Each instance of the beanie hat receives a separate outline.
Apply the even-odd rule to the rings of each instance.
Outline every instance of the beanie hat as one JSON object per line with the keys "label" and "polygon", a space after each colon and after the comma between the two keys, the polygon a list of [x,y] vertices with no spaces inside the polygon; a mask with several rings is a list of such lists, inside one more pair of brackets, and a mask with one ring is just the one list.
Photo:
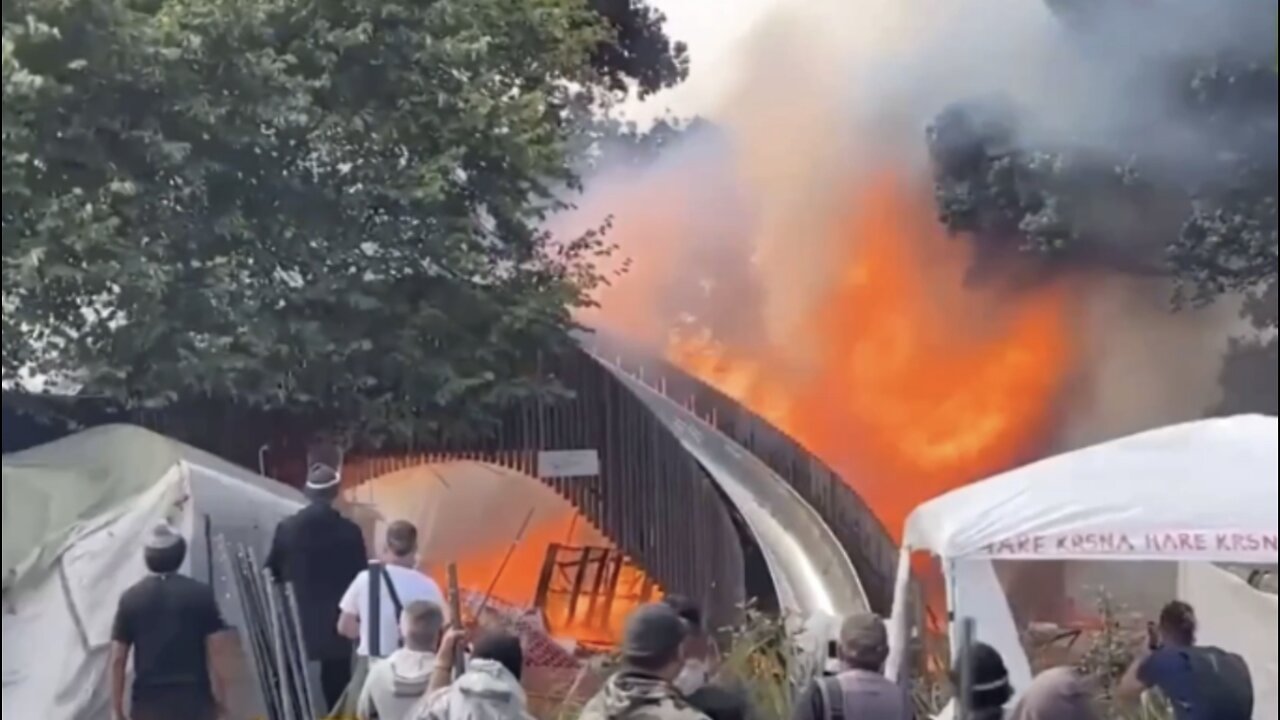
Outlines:
{"label": "beanie hat", "polygon": [[663,661],[676,658],[688,631],[686,623],[671,606],[661,603],[652,603],[640,607],[633,611],[625,623],[621,653],[625,660],[654,661]]}
{"label": "beanie hat", "polygon": [[[967,659],[971,666],[972,688],[971,709],[979,710],[1003,707],[1013,696],[1013,691],[1006,666],[1000,653],[993,647],[984,643],[979,642],[970,647]],[[959,662],[957,662],[953,677],[958,685],[959,679]]]}

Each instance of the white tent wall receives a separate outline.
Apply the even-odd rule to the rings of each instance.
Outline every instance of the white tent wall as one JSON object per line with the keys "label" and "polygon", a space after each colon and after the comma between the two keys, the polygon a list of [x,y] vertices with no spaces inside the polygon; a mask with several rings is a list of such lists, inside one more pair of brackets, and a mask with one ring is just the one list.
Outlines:
{"label": "white tent wall", "polygon": [[[1280,687],[1277,645],[1279,637],[1277,595],[1254,588],[1236,574],[1207,562],[1151,563],[1112,562],[1113,575],[1120,577],[1127,568],[1141,567],[1143,577],[1177,578],[1160,604],[1176,597],[1196,608],[1200,644],[1216,646],[1241,655],[1249,665],[1254,685],[1256,704],[1253,720],[1278,720]],[[955,616],[975,619],[975,640],[994,646],[1004,656],[1015,691],[1025,690],[1032,677],[1031,664],[1022,645],[1009,603],[991,560],[981,558],[952,561],[947,570],[948,607]],[[901,647],[906,634],[896,611],[892,630],[894,647]],[[959,623],[950,623],[948,631],[953,648],[959,641]],[[1086,571],[1091,579],[1100,579],[1096,567]],[[900,656],[896,656],[888,667],[898,669]],[[949,708],[940,717],[951,718],[955,708]],[[1160,592],[1167,592],[1162,582]]]}
{"label": "white tent wall", "polygon": [[[972,618],[974,622],[974,639],[1000,650],[1005,660],[1011,682],[1016,690],[1026,689],[1032,677],[1029,660],[1022,648],[1019,634],[1009,604],[991,561],[984,559],[963,559],[949,563],[948,582],[951,597],[950,606],[956,618]],[[949,627],[950,647],[960,647],[960,623],[950,623]]]}
{"label": "white tent wall", "polygon": [[58,720],[98,720],[110,716],[107,672],[115,599],[146,574],[142,549],[149,529],[164,518],[180,527],[190,527],[191,514],[186,482],[176,466],[148,491],[76,530],[60,552],[52,572],[42,581],[9,598],[3,622],[3,711],[6,716]]}
{"label": "white tent wall", "polygon": [[[280,520],[298,510],[302,504],[301,495],[293,490],[202,453],[181,463],[192,498],[188,532],[189,552],[186,573],[199,580],[209,583],[217,596],[226,621],[234,629],[243,628],[245,621],[241,607],[235,601],[229,578],[219,571],[211,541],[220,536],[229,542],[250,548],[256,555],[260,563],[264,562],[276,526]],[[260,695],[242,636],[237,632],[235,638],[240,650],[231,669],[229,706],[234,718],[265,717],[265,706]]]}
{"label": "white tent wall", "polygon": [[1249,664],[1253,680],[1256,700],[1254,720],[1278,720],[1277,667],[1278,616],[1277,595],[1257,590],[1232,572],[1204,563],[1180,563],[1178,567],[1178,597],[1195,608],[1199,625],[1199,641],[1203,644],[1216,646],[1241,654]]}
{"label": "white tent wall", "polygon": [[229,589],[222,586],[225,580],[214,575],[211,540],[220,535],[230,541],[252,548],[260,562],[264,562],[276,526],[281,519],[297,511],[303,504],[301,493],[218,460],[220,466],[184,460],[182,464],[188,477],[194,506],[193,525],[190,543],[190,575],[212,585],[222,599]]}
{"label": "white tent wall", "polygon": [[[3,712],[14,717],[47,720],[99,720],[109,716],[107,673],[111,626],[120,594],[146,575],[142,548],[150,528],[163,518],[177,526],[188,540],[189,554],[182,572],[212,585],[229,624],[242,628],[244,619],[214,561],[211,540],[217,536],[250,547],[264,560],[277,522],[301,507],[303,500],[299,492],[191,447],[133,426],[111,426],[94,429],[33,450],[6,457],[5,473],[54,468],[65,477],[77,476],[88,481],[140,472],[140,467],[163,474],[142,492],[119,500],[96,516],[77,520],[59,547],[40,550],[41,555],[58,558],[50,570],[6,590],[3,624]],[[263,706],[245,662],[234,667],[231,704],[234,717],[260,717]],[[39,568],[29,562],[21,567]]]}

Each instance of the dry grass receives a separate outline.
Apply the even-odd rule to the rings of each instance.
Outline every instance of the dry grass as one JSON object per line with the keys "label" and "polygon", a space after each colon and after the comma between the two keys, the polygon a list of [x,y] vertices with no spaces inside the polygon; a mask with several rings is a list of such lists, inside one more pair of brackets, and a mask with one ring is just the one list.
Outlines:
{"label": "dry grass", "polygon": [[730,630],[732,639],[723,655],[718,681],[745,689],[759,720],[789,717],[793,700],[792,695],[793,679],[800,657],[794,635],[788,628],[786,618],[772,617],[749,606],[744,608],[743,619],[739,626]]}

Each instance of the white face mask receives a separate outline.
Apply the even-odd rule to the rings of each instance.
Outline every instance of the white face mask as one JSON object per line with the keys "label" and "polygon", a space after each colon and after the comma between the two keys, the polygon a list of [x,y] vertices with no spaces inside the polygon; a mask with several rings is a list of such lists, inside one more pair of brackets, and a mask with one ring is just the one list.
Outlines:
{"label": "white face mask", "polygon": [[677,677],[673,681],[674,687],[682,694],[689,695],[708,684],[710,674],[708,665],[701,659],[691,659],[686,661]]}

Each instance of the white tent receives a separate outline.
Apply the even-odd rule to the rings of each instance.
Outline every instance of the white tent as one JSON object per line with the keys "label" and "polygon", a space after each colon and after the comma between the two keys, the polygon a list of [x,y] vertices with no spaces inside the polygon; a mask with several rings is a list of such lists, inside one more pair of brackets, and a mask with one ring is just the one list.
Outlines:
{"label": "white tent", "polygon": [[1278,660],[1277,649],[1279,636],[1277,594],[1253,587],[1236,573],[1205,563],[1184,563],[1179,566],[1177,598],[1191,604],[1197,611],[1199,637],[1206,642],[1241,654],[1249,665],[1254,683],[1256,703],[1254,716],[1255,720],[1276,720],[1280,713],[1278,703]]}
{"label": "white tent", "polygon": [[[145,576],[141,548],[148,530],[161,519],[168,519],[187,536],[189,551],[185,573],[223,589],[214,577],[209,540],[217,534],[255,547],[264,554],[277,521],[300,506],[299,493],[210,455],[137,427],[114,425],[94,429],[3,458],[4,617],[3,622],[3,713],[14,717],[59,720],[95,720],[109,716],[106,675],[111,626],[119,594]],[[241,683],[242,697],[232,700],[251,709],[261,700]],[[228,621],[235,627],[241,616],[220,591]]]}
{"label": "white tent", "polygon": [[974,618],[977,639],[996,647],[1005,658],[1015,687],[1026,687],[1032,674],[1008,603],[992,563],[996,560],[1089,560],[1203,562],[1273,565],[1277,563],[1277,421],[1275,417],[1243,416],[1166,427],[1054,457],[952,492],[919,506],[906,520],[892,626],[895,655],[889,667],[899,669],[910,621],[905,607],[912,552],[927,552],[939,557],[946,578],[949,616]]}

